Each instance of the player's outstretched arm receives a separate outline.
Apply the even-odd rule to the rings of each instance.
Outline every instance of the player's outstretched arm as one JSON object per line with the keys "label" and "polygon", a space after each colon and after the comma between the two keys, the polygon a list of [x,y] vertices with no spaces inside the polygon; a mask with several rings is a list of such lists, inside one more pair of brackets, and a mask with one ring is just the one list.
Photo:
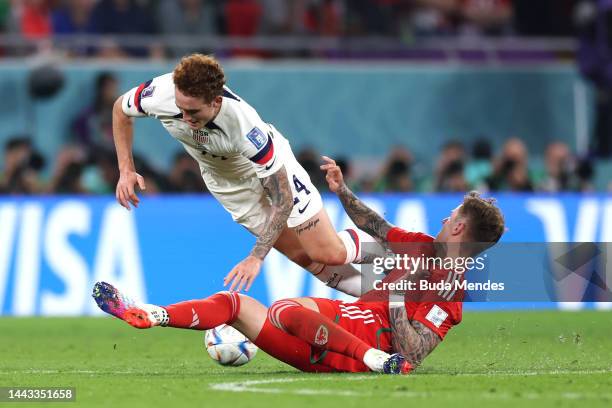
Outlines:
{"label": "player's outstretched arm", "polygon": [[367,233],[381,242],[386,242],[388,232],[393,226],[381,216],[366,205],[358,198],[354,194],[345,184],[341,170],[334,160],[326,156],[323,156],[324,163],[320,169],[326,171],[326,177],[330,190],[337,194],[346,212],[358,228]]}
{"label": "player's outstretched arm", "polygon": [[139,205],[139,199],[135,192],[134,185],[138,185],[143,191],[146,187],[143,177],[136,172],[132,154],[133,132],[133,126],[132,119],[123,112],[122,106],[123,96],[118,98],[113,107],[112,120],[113,118],[113,135],[118,161],[120,176],[116,189],[116,197],[118,202],[127,209],[130,210],[130,203],[136,207]]}
{"label": "player's outstretched arm", "polygon": [[272,210],[271,216],[264,230],[259,236],[253,249],[250,254],[262,260],[263,260],[287,225],[287,221],[292,210],[293,206],[293,197],[285,167],[284,166],[273,174],[261,180],[264,189],[271,200]]}
{"label": "player's outstretched arm", "polygon": [[423,360],[441,341],[440,337],[429,328],[420,322],[415,320],[411,321],[408,319],[405,307],[396,307],[389,310],[392,329],[392,344],[394,351],[403,355],[413,367],[418,366]]}
{"label": "player's outstretched arm", "polygon": [[236,289],[238,292],[244,288],[248,291],[259,272],[263,260],[271,249],[282,232],[286,227],[288,219],[293,207],[293,195],[289,183],[285,167],[283,166],[273,174],[261,180],[263,187],[270,199],[272,210],[269,218],[263,231],[259,234],[254,247],[247,258],[242,261],[231,270],[224,280],[224,286],[231,282],[230,291]]}

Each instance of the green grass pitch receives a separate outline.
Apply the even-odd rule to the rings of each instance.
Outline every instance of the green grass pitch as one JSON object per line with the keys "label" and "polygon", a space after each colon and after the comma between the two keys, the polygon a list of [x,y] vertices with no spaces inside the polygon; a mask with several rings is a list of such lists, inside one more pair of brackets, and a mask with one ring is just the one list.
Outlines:
{"label": "green grass pitch", "polygon": [[[373,406],[430,407],[521,407],[612,406],[612,313],[592,311],[572,312],[494,312],[466,313],[462,324],[452,330],[444,341],[414,374],[405,377],[370,374],[342,374],[330,375],[304,374],[259,352],[252,362],[240,368],[226,368],[216,365],[208,356],[203,347],[203,332],[159,328],[139,331],[118,320],[108,318],[0,318],[0,386],[76,387],[77,401],[70,403],[53,403],[52,407],[145,407],[162,406],[175,408],[191,406],[228,408],[247,407],[307,407],[332,406],[340,408]],[[29,403],[0,403],[0,406],[37,406]]]}

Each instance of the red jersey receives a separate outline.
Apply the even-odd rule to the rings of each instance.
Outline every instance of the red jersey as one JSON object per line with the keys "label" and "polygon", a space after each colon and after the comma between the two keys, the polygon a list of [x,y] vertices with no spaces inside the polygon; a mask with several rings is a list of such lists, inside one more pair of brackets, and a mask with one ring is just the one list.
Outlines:
{"label": "red jersey", "polygon": [[[450,284],[440,290],[406,291],[404,299],[408,319],[419,321],[428,327],[443,339],[451,327],[460,323],[462,319],[462,303],[464,292],[461,288],[455,289],[455,282],[463,280],[463,276],[451,270],[436,268],[431,268],[428,283]],[[387,241],[395,254],[407,254],[413,257],[431,257],[435,255],[432,236],[423,233],[409,232],[400,228],[394,227],[387,233]],[[386,276],[383,282],[395,282],[405,276],[405,271],[395,270]],[[380,299],[384,296],[388,299],[388,293],[383,294],[379,293],[368,293],[361,297],[360,301]],[[416,243],[407,247],[406,243]]]}

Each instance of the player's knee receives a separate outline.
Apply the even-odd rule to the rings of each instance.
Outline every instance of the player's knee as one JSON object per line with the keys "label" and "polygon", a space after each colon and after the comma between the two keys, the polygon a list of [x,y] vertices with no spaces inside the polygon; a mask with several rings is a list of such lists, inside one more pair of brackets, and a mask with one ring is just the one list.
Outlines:
{"label": "player's knee", "polygon": [[295,253],[291,254],[288,255],[289,259],[290,259],[295,263],[305,268],[310,265],[313,261],[309,255],[308,255],[303,251],[296,251]]}
{"label": "player's knee", "polygon": [[320,248],[309,255],[311,259],[315,262],[320,263],[327,265],[344,265],[346,258],[346,251],[343,247],[339,246],[332,248]]}
{"label": "player's knee", "polygon": [[300,303],[290,299],[285,299],[274,302],[269,308],[267,317],[270,322],[276,327],[284,331],[286,331],[285,327],[282,320],[281,315],[284,311],[290,308],[297,307],[302,307]]}

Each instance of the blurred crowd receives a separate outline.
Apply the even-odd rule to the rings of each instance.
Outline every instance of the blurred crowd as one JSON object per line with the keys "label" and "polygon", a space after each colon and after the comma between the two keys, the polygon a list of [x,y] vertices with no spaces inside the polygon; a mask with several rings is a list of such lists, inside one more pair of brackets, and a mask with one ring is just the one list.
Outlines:
{"label": "blurred crowd", "polygon": [[[15,34],[27,39],[43,39],[65,34],[98,34],[191,35],[195,37],[214,35],[241,37],[288,35],[325,37],[356,36],[393,36],[407,41],[423,36],[471,35],[570,36],[574,34],[576,7],[582,0],[291,0],[1,0],[0,5],[0,27],[4,33]],[[71,52],[77,55],[99,55],[104,57],[141,56],[147,55],[157,57],[182,55],[186,48],[179,43],[167,50],[154,43],[145,49],[110,42],[95,47],[74,47]],[[13,51],[4,50],[5,55]]]}
{"label": "blurred crowd", "polygon": [[[338,164],[343,170],[347,183],[354,191],[367,192],[436,192],[459,193],[475,189],[480,191],[545,192],[591,192],[596,190],[595,181],[596,162],[589,158],[580,158],[573,154],[567,144],[560,142],[550,143],[546,148],[543,158],[530,158],[528,150],[524,142],[515,136],[505,141],[499,152],[494,153],[489,140],[482,138],[469,147],[457,140],[447,142],[431,164],[417,161],[408,148],[399,146],[392,150],[376,171],[365,171],[359,162],[345,157],[336,158]],[[305,150],[298,154],[297,158],[309,173],[313,183],[324,192],[327,188],[324,176],[318,169],[320,157],[314,150]],[[612,182],[605,187],[612,192]]]}
{"label": "blurred crowd", "polygon": [[[487,139],[480,140],[469,147],[458,141],[448,142],[441,150],[432,168],[416,161],[408,148],[397,146],[378,166],[364,165],[362,160],[346,157],[334,157],[344,173],[347,184],[356,192],[463,192],[475,189],[480,191],[545,192],[595,192],[595,162],[587,158],[576,157],[565,143],[553,142],[548,145],[542,158],[534,166],[523,140],[510,137],[495,155]],[[0,176],[0,194],[113,194],[119,177],[115,151],[96,144],[72,144],[65,147],[51,162],[39,154],[29,138],[24,136],[11,138],[4,146],[4,167]],[[184,152],[177,152],[169,171],[159,171],[136,154],[135,163],[139,173],[146,179],[146,194],[173,193],[203,193],[207,191],[201,177],[197,163]],[[323,192],[328,190],[324,175],[320,170],[321,156],[311,148],[297,153],[297,158],[309,174],[314,184]],[[608,177],[607,191],[612,191],[612,183]],[[369,164],[378,161],[374,158],[368,158]]]}
{"label": "blurred crowd", "polygon": [[[549,192],[570,191],[588,192],[596,190],[597,162],[588,157],[577,157],[564,142],[551,142],[542,153],[531,158],[524,142],[518,137],[508,138],[496,153],[488,138],[483,137],[470,146],[458,140],[447,142],[434,160],[418,161],[406,146],[397,146],[384,158],[335,157],[345,174],[347,184],[357,192],[463,192],[473,189],[484,191],[545,191]],[[6,142],[4,148],[3,168],[0,173],[0,194],[38,194],[43,193],[74,194],[113,194],[119,176],[112,135],[112,108],[118,93],[118,81],[112,73],[101,72],[95,82],[95,95],[90,105],[86,107],[71,121],[70,132],[61,151],[52,159],[42,156],[28,135],[17,135]],[[175,156],[169,169],[159,170],[137,154],[135,158],[136,168],[145,179],[149,195],[164,192],[185,193],[189,192],[198,193],[206,191],[197,163],[181,150]],[[320,154],[311,148],[297,152],[297,157],[315,184],[322,192],[327,190],[324,174],[319,170]],[[612,189],[612,183],[602,188]]]}

